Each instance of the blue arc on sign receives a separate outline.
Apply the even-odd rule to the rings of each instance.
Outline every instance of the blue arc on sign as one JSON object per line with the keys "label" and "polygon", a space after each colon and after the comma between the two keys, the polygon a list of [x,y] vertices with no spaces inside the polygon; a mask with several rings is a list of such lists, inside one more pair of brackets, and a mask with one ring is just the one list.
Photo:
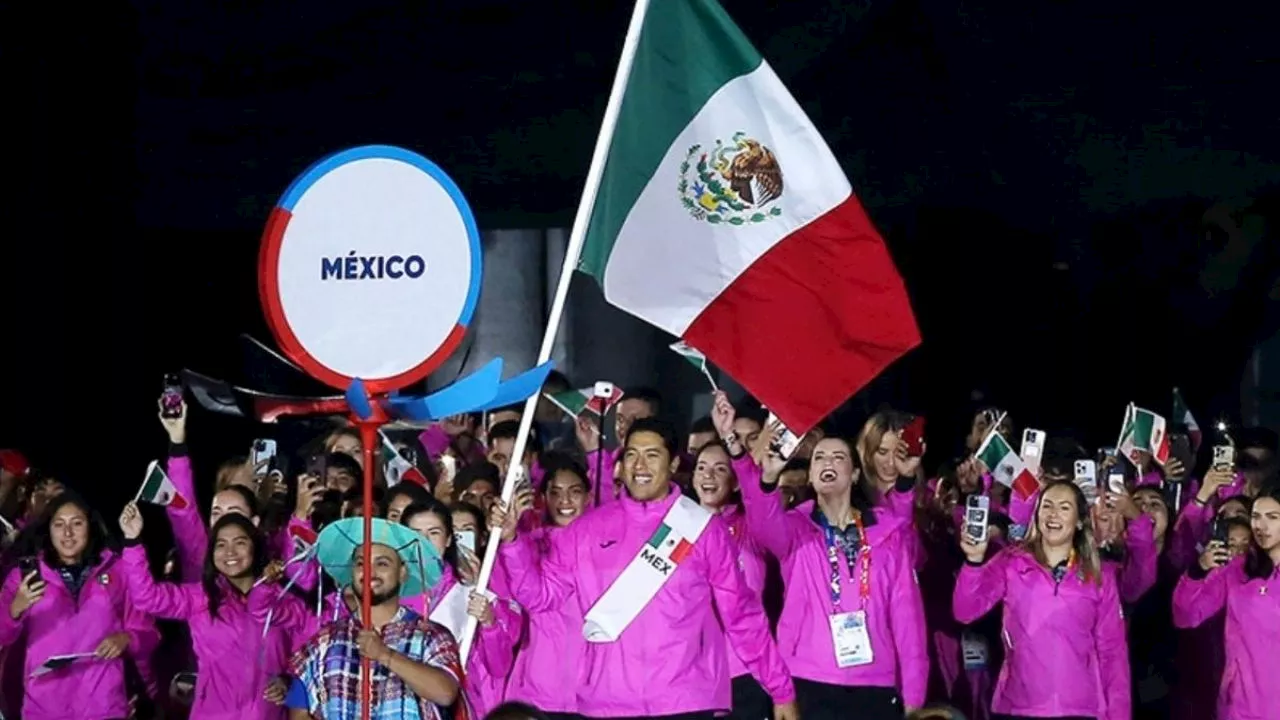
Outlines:
{"label": "blue arc on sign", "polygon": [[386,159],[404,162],[431,176],[446,192],[455,205],[465,225],[473,259],[471,264],[468,293],[457,324],[468,327],[477,306],[481,283],[482,267],[478,259],[482,257],[480,234],[472,211],[460,189],[444,170],[428,159],[407,149],[389,145],[364,145],[337,152],[314,163],[288,186],[277,206],[291,215],[303,194],[323,176],[344,165],[358,161],[372,159]]}
{"label": "blue arc on sign", "polygon": [[[553,361],[545,363],[505,381],[501,381],[503,362],[501,358],[494,358],[479,370],[444,388],[424,397],[414,397],[394,394],[389,397],[389,413],[394,417],[420,422],[429,422],[464,413],[492,410],[526,400],[540,390],[554,365]],[[356,378],[345,393],[348,406],[357,417],[364,421],[373,416],[372,400],[363,382]]]}

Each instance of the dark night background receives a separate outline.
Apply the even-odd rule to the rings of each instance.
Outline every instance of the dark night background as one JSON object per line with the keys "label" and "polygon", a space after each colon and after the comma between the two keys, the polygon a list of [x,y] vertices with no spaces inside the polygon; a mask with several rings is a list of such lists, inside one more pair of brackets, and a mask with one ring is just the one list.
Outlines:
{"label": "dark night background", "polygon": [[[1125,401],[1168,412],[1169,388],[1177,383],[1202,419],[1239,413],[1239,378],[1252,347],[1276,327],[1276,183],[1280,176],[1280,113],[1275,96],[1280,53],[1273,42],[1280,9],[1271,3],[1045,2],[1041,3],[797,0],[722,0],[822,130],[887,240],[907,280],[926,342],[867,395],[940,417],[963,406],[975,385],[1042,428],[1076,430],[1095,443],[1109,441]],[[4,195],[2,446],[17,446],[94,496],[118,498],[133,490],[147,460],[162,451],[153,407],[163,373],[186,366],[233,378],[239,375],[236,334],[247,331],[268,340],[254,285],[259,232],[280,191],[310,162],[331,151],[372,141],[402,145],[430,157],[453,175],[476,209],[482,229],[567,225],[572,217],[630,9],[629,2],[399,2],[321,3],[188,0],[97,4],[86,10],[44,4],[6,5],[1,18],[9,178]],[[1271,220],[1263,242],[1237,250],[1204,215],[1215,203],[1248,201]],[[253,431],[228,427],[227,455]]]}

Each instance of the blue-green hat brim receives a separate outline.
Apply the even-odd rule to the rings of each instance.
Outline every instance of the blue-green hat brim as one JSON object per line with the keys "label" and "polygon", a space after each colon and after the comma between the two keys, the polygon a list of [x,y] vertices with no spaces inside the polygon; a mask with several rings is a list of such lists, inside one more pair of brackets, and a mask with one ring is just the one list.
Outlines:
{"label": "blue-green hat brim", "polygon": [[[373,518],[371,536],[373,544],[388,546],[395,550],[406,567],[407,575],[400,589],[400,597],[416,596],[435,586],[441,578],[442,562],[433,545],[425,540],[410,528],[379,518]],[[352,517],[329,523],[319,535],[316,544],[317,559],[323,569],[342,587],[352,586],[355,554],[364,544],[364,518]]]}

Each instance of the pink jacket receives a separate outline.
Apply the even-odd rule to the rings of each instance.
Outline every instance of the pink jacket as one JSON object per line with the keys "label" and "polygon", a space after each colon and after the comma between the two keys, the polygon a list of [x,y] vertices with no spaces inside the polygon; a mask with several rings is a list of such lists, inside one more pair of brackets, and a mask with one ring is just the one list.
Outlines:
{"label": "pink jacket", "polygon": [[1280,709],[1280,686],[1276,681],[1274,667],[1275,648],[1280,647],[1280,571],[1274,571],[1269,578],[1249,580],[1244,573],[1244,557],[1238,557],[1225,567],[1212,570],[1202,580],[1186,574],[1177,584],[1173,598],[1174,624],[1181,628],[1193,628],[1207,621],[1225,608],[1226,613],[1225,634],[1226,663],[1218,699],[1218,720],[1273,720]]}
{"label": "pink jacket", "polygon": [[608,505],[627,493],[624,489],[617,488],[614,473],[614,469],[619,458],[619,448],[613,450],[601,449],[587,454],[585,460],[589,479],[591,483],[591,501],[587,505],[596,506],[595,500],[598,491],[599,506]]}
{"label": "pink jacket", "polygon": [[140,546],[125,548],[123,564],[129,591],[138,607],[157,617],[185,621],[189,626],[194,650],[199,664],[192,717],[204,720],[242,718],[258,720],[276,720],[286,717],[285,708],[266,702],[262,696],[270,680],[287,674],[290,647],[286,633],[275,627],[269,629],[264,641],[263,632],[268,614],[278,602],[302,606],[300,599],[267,586],[256,587],[245,600],[219,580],[223,594],[216,619],[209,614],[206,592],[199,583],[170,584],[154,582],[147,566],[144,549]]}
{"label": "pink jacket", "polygon": [[[498,598],[492,603],[495,619],[493,626],[479,628],[471,655],[467,660],[465,689],[468,700],[477,717],[481,718],[504,701],[506,690],[506,682],[514,666],[516,648],[522,637],[524,618],[522,609],[509,599],[511,596],[504,573],[497,566],[490,580],[489,589]],[[437,607],[439,603],[458,582],[451,568],[446,565],[441,580],[414,609],[420,612],[426,604],[426,617]]]}
{"label": "pink jacket", "polygon": [[[824,532],[812,518],[813,500],[786,511],[782,493],[766,494],[761,486],[761,471],[748,456],[734,460],[751,536],[780,561],[786,592],[778,628],[778,643],[789,668],[796,677],[834,685],[897,688],[907,706],[918,707],[925,703],[929,672],[924,606],[914,570],[916,544],[912,524],[896,513],[876,510],[875,523],[866,528],[865,552],[870,552],[869,595],[864,601],[860,593],[860,571],[840,556],[841,592],[839,606],[832,608],[831,573]],[[864,609],[874,657],[870,664],[841,668],[837,664],[829,617],[834,612],[852,612]]]}
{"label": "pink jacket", "polygon": [[[564,603],[540,613],[529,613],[525,640],[516,656],[514,667],[507,689],[506,700],[530,703],[545,712],[575,714],[578,708],[577,697],[578,689],[572,679],[578,675],[578,660],[586,654],[586,644],[582,630],[585,618],[575,603]],[[529,540],[540,559],[550,552],[551,535],[559,533],[560,528],[544,526],[530,533]]]}
{"label": "pink jacket", "polygon": [[40,562],[41,579],[48,585],[43,598],[15,622],[7,611],[22,581],[17,568],[8,574],[0,591],[0,644],[9,645],[26,631],[25,689],[21,717],[27,720],[96,720],[128,716],[124,659],[82,661],[40,677],[31,678],[31,674],[52,656],[93,652],[106,637],[119,632],[127,632],[131,638],[127,653],[133,658],[148,658],[161,639],[151,619],[133,605],[127,591],[123,573],[114,556],[107,552],[99,565],[92,570],[76,599],[71,596],[57,571]]}
{"label": "pink jacket", "polygon": [[1036,716],[1087,716],[1105,720],[1129,720],[1131,711],[1130,676],[1125,625],[1114,573],[1103,570],[1101,585],[1084,581],[1078,573],[1069,573],[1060,584],[1023,547],[1013,545],[980,566],[967,564],[959,571],[952,607],[958,622],[973,623],[1002,602],[1006,658],[1000,672],[992,708],[995,713]]}
{"label": "pink jacket", "polygon": [[[736,566],[735,545],[721,518],[713,516],[690,552],[616,643],[586,643],[577,678],[565,675],[563,682],[578,687],[579,712],[589,717],[655,716],[730,709],[730,677],[723,638],[728,635],[740,657],[777,704],[795,700],[791,678],[769,633],[769,623],[758,594],[748,587],[740,572],[725,571]],[[531,613],[543,613],[570,603],[583,618],[648,541],[680,494],[674,484],[664,499],[646,504],[626,496],[596,509],[551,536],[549,552],[542,558],[528,536],[501,545],[500,554],[516,599]]]}
{"label": "pink jacket", "polygon": [[[765,550],[754,540],[749,532],[745,513],[734,506],[729,506],[722,509],[720,516],[724,521],[730,535],[736,546],[736,561],[748,588],[759,598],[763,598],[766,576],[766,565]],[[727,654],[729,665],[730,678],[735,678],[751,672],[733,649],[731,642],[726,638],[729,650]]]}
{"label": "pink jacket", "polygon": [[[183,583],[198,582],[202,575],[209,544],[208,530],[198,508],[198,501],[190,458],[183,454],[169,456],[167,463],[167,473],[178,492],[188,499],[190,504],[186,507],[167,506],[166,511],[173,532],[178,565]],[[302,590],[309,592],[315,588],[319,577],[318,566],[314,560],[290,564],[284,573]],[[293,557],[292,542],[287,529],[295,524],[310,527],[309,522],[300,521],[291,515],[287,526],[268,539],[272,557],[287,561]]]}

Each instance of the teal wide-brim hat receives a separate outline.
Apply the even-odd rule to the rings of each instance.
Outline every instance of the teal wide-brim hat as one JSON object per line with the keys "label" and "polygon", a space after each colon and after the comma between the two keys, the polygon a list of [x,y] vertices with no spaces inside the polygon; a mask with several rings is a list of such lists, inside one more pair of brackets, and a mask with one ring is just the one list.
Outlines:
{"label": "teal wide-brim hat", "polygon": [[[400,589],[400,597],[418,595],[435,586],[441,578],[442,561],[434,546],[408,527],[375,517],[372,521],[372,542],[376,545],[384,545],[396,550],[407,570],[407,576]],[[363,545],[364,531],[364,518],[352,517],[328,524],[319,535],[316,544],[317,559],[325,571],[342,587],[352,585],[355,555]]]}

